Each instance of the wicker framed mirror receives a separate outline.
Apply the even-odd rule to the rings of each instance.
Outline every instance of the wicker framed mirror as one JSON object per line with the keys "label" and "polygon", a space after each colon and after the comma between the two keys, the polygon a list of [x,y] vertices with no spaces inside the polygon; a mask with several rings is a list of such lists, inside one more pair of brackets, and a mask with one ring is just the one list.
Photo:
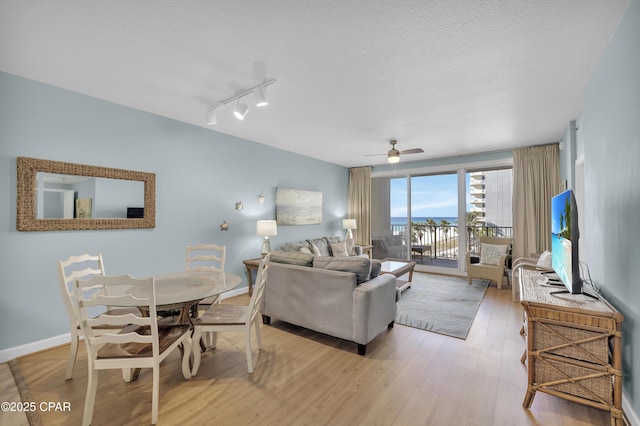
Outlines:
{"label": "wicker framed mirror", "polygon": [[[151,173],[39,159],[24,157],[17,157],[17,212],[16,225],[18,231],[94,230],[114,229],[155,228],[155,174]],[[43,186],[42,180],[45,176],[59,175],[66,177],[106,178],[106,181],[116,180],[112,183],[121,184],[125,181],[131,181],[144,184],[140,190],[143,206],[132,206],[133,214],[127,214],[125,209],[120,217],[96,217],[89,214],[79,218],[77,212],[80,200],[73,200],[76,211],[68,218],[50,218],[42,214],[43,204],[43,197],[37,190]]]}

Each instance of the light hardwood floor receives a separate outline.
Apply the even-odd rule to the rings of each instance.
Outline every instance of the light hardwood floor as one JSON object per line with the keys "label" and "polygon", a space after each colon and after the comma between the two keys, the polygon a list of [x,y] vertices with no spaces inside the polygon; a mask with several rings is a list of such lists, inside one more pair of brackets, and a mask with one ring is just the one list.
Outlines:
{"label": "light hardwood floor", "polygon": [[[519,333],[522,315],[520,305],[511,301],[511,290],[489,286],[467,339],[462,340],[399,325],[383,333],[368,345],[366,357],[357,356],[355,344],[276,321],[262,327],[264,347],[259,356],[254,374],[247,373],[242,334],[225,333],[219,336],[217,349],[204,353],[198,375],[187,381],[182,378],[178,352],[174,354],[161,365],[160,403],[159,424],[277,425],[609,425],[608,413],[540,393],[536,395],[531,411],[522,407],[527,382],[525,366],[519,361],[526,344]],[[71,402],[71,412],[38,412],[44,425],[73,425],[81,423],[86,385],[86,361],[83,345],[72,381],[64,381],[68,345],[19,358],[18,362],[34,401]],[[93,425],[149,424],[151,415],[151,373],[143,370],[138,381],[124,384],[118,371],[101,372]],[[248,296],[239,296],[224,303],[248,303]]]}

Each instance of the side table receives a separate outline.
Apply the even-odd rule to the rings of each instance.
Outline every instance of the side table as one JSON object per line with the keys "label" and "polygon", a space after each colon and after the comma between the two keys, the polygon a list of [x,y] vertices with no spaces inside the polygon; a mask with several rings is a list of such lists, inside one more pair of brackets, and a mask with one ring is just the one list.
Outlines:
{"label": "side table", "polygon": [[365,254],[367,254],[370,259],[372,254],[373,245],[359,245],[362,249],[362,253]]}
{"label": "side table", "polygon": [[248,282],[248,291],[250,296],[252,295],[253,279],[253,275],[252,271],[258,271],[259,265],[263,258],[253,258],[249,259],[243,260],[243,264],[245,265],[247,278]]}

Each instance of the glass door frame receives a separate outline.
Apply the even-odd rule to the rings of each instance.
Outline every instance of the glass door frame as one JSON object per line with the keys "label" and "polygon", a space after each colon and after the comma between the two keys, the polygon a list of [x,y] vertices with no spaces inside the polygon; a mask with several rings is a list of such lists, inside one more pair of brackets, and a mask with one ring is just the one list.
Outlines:
{"label": "glass door frame", "polygon": [[[509,158],[444,165],[418,167],[396,170],[372,171],[370,179],[379,178],[405,178],[407,183],[407,215],[406,238],[410,246],[411,210],[411,178],[415,176],[457,173],[458,195],[458,269],[416,264],[415,271],[438,273],[447,275],[466,276],[466,218],[466,172],[484,169],[513,168],[513,158]],[[406,259],[411,259],[411,251],[409,247]]]}

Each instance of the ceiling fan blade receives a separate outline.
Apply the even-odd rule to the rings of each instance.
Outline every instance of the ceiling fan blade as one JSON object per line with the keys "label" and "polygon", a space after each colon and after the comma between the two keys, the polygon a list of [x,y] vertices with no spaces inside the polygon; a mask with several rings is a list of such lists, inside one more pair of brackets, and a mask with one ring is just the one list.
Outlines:
{"label": "ceiling fan blade", "polygon": [[425,151],[421,148],[414,148],[416,149],[412,149],[400,151],[400,154],[411,154],[422,153]]}
{"label": "ceiling fan blade", "polygon": [[363,156],[376,156],[389,155],[386,153],[382,154],[366,154]]}

